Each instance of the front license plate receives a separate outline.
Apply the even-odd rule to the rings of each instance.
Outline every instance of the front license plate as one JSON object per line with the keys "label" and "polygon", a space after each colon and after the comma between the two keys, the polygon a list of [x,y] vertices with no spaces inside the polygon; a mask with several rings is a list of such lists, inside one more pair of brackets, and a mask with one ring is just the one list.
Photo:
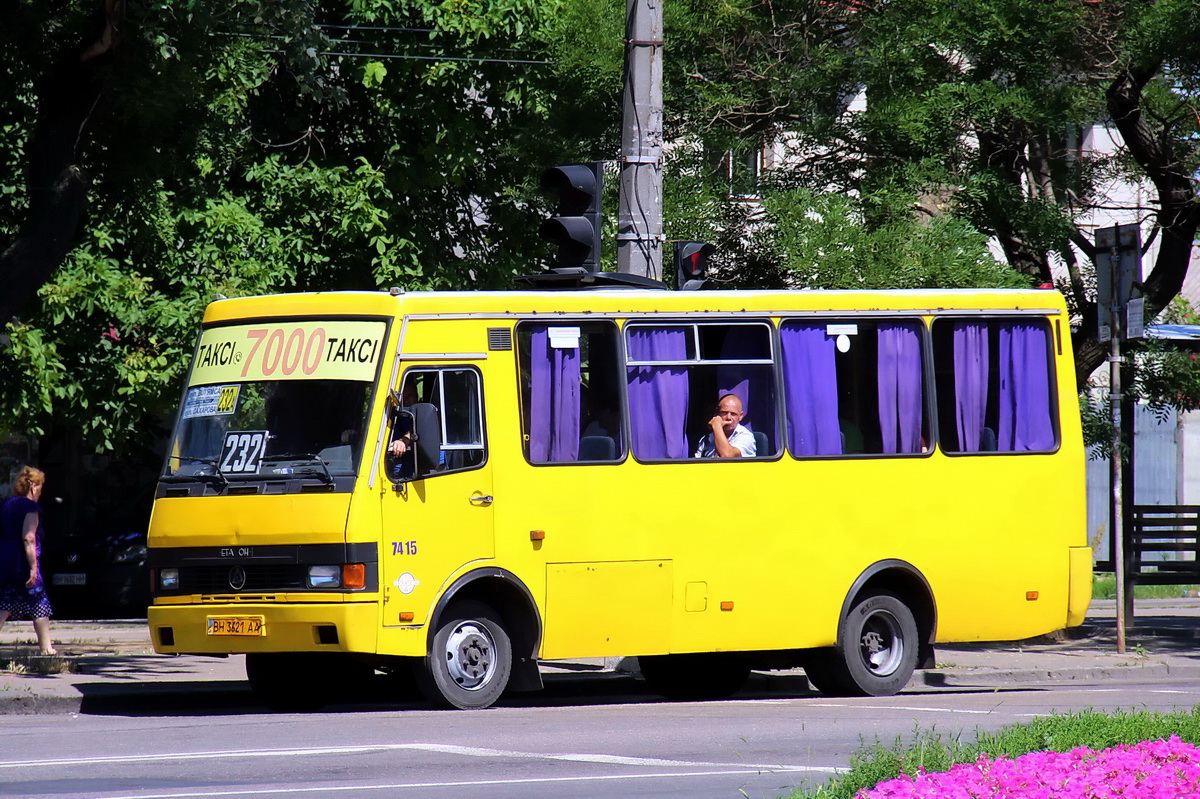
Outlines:
{"label": "front license plate", "polygon": [[208,617],[207,622],[207,634],[221,636],[264,636],[266,632],[263,616],[238,616],[236,617]]}
{"label": "front license plate", "polygon": [[82,573],[57,573],[52,576],[52,584],[64,586],[75,585],[86,585],[86,574]]}

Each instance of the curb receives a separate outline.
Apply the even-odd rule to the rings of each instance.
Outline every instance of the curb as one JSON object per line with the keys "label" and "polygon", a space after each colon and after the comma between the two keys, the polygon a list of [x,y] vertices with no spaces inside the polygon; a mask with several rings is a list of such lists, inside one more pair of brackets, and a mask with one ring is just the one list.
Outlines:
{"label": "curb", "polygon": [[1200,678],[1200,665],[1173,665],[1161,663],[1082,667],[1061,669],[989,669],[953,671],[931,670],[916,673],[909,686],[919,682],[930,687],[987,687],[1015,683],[1060,683],[1103,681],[1129,681],[1135,679],[1180,678]]}
{"label": "curb", "polygon": [[0,715],[37,715],[60,714],[75,714],[81,712],[82,702],[82,696],[65,696],[36,694],[32,694],[0,697]]}

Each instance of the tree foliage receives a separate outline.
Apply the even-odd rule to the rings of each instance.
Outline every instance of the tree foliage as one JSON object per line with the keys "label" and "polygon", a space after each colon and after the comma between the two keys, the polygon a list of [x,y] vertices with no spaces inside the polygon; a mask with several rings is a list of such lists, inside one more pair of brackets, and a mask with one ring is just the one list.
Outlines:
{"label": "tree foliage", "polygon": [[[677,20],[695,26],[676,34],[685,44],[682,57],[667,60],[676,129],[743,146],[774,140],[786,150],[781,179],[823,193],[838,193],[858,198],[861,224],[874,231],[908,223],[912,214],[958,219],[998,242],[1007,266],[1034,285],[1057,279],[1081,321],[1075,339],[1081,381],[1102,361],[1104,350],[1095,339],[1096,299],[1087,264],[1093,252],[1090,227],[1104,218],[1146,222],[1158,250],[1144,283],[1150,315],[1165,307],[1181,288],[1200,216],[1196,195],[1198,54],[1194,44],[1200,36],[1200,6],[1189,0],[1085,3],[1078,0],[991,0],[975,3],[910,0],[827,3],[820,0],[715,2],[694,0]],[[1125,198],[1111,192],[1121,182],[1136,184],[1143,191]],[[1108,152],[1096,138],[1112,133],[1116,150]]]}
{"label": "tree foliage", "polygon": [[13,319],[0,352],[0,401],[9,429],[43,430],[51,423],[80,425],[95,446],[118,446],[151,430],[175,402],[202,309],[211,297],[294,290],[501,287],[513,273],[533,271],[527,255],[539,209],[530,203],[544,121],[549,117],[548,71],[535,35],[550,7],[535,0],[317,2],[95,0],[75,5],[16,0],[0,9],[0,123],[6,135],[0,148],[0,295],[0,319]]}
{"label": "tree foliage", "polygon": [[[540,270],[546,248],[533,236],[545,208],[535,183],[544,165],[618,157],[625,4],[619,0],[285,0],[88,0],[75,4],[12,0],[0,7],[0,320],[11,319],[0,342],[0,403],[9,427],[37,430],[53,420],[81,425],[99,447],[142,436],[174,403],[199,316],[209,297],[302,289],[507,287],[511,275]],[[1158,252],[1145,284],[1151,313],[1165,307],[1181,287],[1200,214],[1195,195],[1200,8],[1193,1],[943,0],[686,0],[666,4],[666,134],[671,144],[664,201],[667,236],[718,242],[720,275],[729,285],[837,287],[1035,285],[1056,276],[1081,324],[1075,340],[1080,375],[1086,376],[1104,355],[1096,340],[1089,225],[1102,213],[1146,220]],[[730,153],[766,144],[779,155],[751,201],[731,194]],[[1110,187],[1121,181],[1141,185],[1149,201],[1114,210]],[[1087,135],[1113,131],[1115,153],[1089,146]]]}

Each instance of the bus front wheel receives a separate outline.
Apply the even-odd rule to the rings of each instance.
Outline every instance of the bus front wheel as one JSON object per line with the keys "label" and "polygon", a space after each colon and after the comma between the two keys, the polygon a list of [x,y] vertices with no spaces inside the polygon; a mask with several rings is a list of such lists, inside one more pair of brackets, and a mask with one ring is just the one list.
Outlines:
{"label": "bus front wheel", "polygon": [[490,706],[498,700],[507,685],[512,670],[512,648],[508,634],[492,609],[480,602],[462,601],[448,607],[434,636],[429,654],[417,671],[418,682],[422,692],[429,701],[441,707],[465,709],[482,709]]}
{"label": "bus front wheel", "polygon": [[896,694],[907,684],[916,666],[918,654],[918,631],[913,613],[900,598],[889,592],[877,592],[866,596],[856,603],[844,620],[839,633],[836,682],[845,688],[848,693],[865,696],[887,696]]}

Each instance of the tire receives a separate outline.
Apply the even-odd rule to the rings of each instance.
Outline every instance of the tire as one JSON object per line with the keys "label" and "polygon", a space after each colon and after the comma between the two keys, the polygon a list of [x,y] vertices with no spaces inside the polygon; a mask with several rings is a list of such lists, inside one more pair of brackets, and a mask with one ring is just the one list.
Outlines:
{"label": "tire", "polygon": [[844,620],[840,628],[833,673],[835,681],[851,695],[866,696],[891,696],[903,689],[911,677],[918,659],[918,631],[913,613],[900,598],[888,592],[879,592],[866,596],[854,605]]}
{"label": "tire", "polygon": [[333,702],[357,698],[356,693],[364,690],[370,683],[375,671],[370,665],[357,660],[352,656],[339,653],[248,653],[246,657],[246,673],[252,692],[263,704],[274,710],[300,712],[317,710]]}
{"label": "tire", "polygon": [[640,670],[648,685],[657,693],[670,700],[699,700],[728,698],[743,687],[750,673],[749,664],[743,658],[720,654],[697,653],[672,655],[646,656],[638,658]]}
{"label": "tire", "polygon": [[499,699],[508,683],[512,668],[512,648],[508,634],[492,609],[480,602],[462,601],[448,607],[431,642],[430,652],[416,670],[419,687],[428,701],[440,707],[464,709],[480,709],[489,707]]}

